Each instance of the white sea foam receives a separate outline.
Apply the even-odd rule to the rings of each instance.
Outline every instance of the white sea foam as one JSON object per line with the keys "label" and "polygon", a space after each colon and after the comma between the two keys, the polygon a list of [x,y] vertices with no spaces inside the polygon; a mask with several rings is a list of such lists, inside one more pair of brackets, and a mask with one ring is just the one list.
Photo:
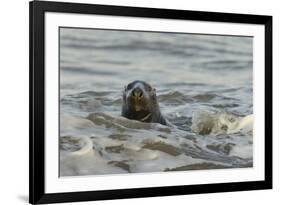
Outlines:
{"label": "white sea foam", "polygon": [[244,117],[236,116],[233,114],[222,112],[221,112],[199,111],[201,112],[197,112],[193,113],[192,122],[192,131],[199,134],[231,134],[241,132],[248,132],[252,131],[253,123],[253,115],[248,115]]}
{"label": "white sea foam", "polygon": [[[61,125],[61,176],[77,175],[100,174],[110,174],[133,172],[141,172],[162,171],[188,169],[215,168],[238,166],[240,160],[235,157],[244,158],[250,158],[252,153],[251,146],[247,140],[243,140],[241,136],[219,139],[207,136],[197,136],[193,133],[189,133],[174,127],[169,127],[154,123],[144,123],[104,113],[92,113],[86,118],[77,117],[64,115],[61,119],[64,121]],[[209,112],[209,117],[221,124],[228,122],[229,117],[225,113],[221,115],[216,114],[217,120]],[[248,123],[250,117],[239,119],[233,127],[241,132],[241,126]],[[229,132],[226,130],[218,131],[218,125],[214,125],[209,133],[216,133]],[[210,121],[199,120],[197,127],[207,129],[201,123]],[[199,115],[206,117],[206,113]],[[72,132],[75,136],[68,135]]]}

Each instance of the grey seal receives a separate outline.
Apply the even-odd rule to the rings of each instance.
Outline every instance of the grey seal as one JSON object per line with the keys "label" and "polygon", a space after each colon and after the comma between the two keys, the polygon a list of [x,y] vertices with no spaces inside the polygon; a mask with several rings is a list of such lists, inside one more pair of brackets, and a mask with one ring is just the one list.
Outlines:
{"label": "grey seal", "polygon": [[159,123],[163,125],[168,125],[168,121],[164,118],[160,111],[159,105],[157,99],[156,93],[156,89],[149,84],[143,81],[137,80],[126,85],[123,91],[122,106],[122,116],[130,119],[137,120],[142,122]]}

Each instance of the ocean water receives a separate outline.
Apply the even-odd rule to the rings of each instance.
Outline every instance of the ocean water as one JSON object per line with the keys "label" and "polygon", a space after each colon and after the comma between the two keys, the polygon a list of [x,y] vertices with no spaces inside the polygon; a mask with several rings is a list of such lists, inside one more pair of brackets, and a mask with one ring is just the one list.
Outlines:
{"label": "ocean water", "polygon": [[[253,38],[247,37],[165,33],[61,28],[60,33],[60,161],[60,176],[68,176],[135,173],[146,172],[179,171],[211,169],[242,168],[253,167],[253,138],[252,133],[253,111],[253,78],[252,74],[253,68]],[[157,123],[143,123],[121,117],[122,93],[124,86],[135,80],[144,80],[156,88],[158,100],[162,113],[174,126],[164,126]]]}

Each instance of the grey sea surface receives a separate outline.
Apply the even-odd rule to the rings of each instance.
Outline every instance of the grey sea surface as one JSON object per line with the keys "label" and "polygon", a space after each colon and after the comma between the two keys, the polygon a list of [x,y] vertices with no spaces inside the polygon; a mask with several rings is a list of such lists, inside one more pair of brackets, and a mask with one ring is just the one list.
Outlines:
{"label": "grey sea surface", "polygon": [[[253,110],[253,38],[249,37],[147,32],[122,31],[90,29],[60,28],[60,171],[60,176],[70,176],[150,172],[197,170],[208,169],[244,168],[253,166],[253,136],[252,132]],[[121,117],[122,93],[125,85],[135,80],[144,80],[156,88],[158,99],[162,113],[174,126],[165,126],[155,123],[143,123]]]}

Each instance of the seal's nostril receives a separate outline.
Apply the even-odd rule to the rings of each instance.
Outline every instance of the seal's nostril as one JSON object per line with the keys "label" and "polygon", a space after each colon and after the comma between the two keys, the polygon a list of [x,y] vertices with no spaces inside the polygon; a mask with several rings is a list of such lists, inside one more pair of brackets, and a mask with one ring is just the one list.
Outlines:
{"label": "seal's nostril", "polygon": [[135,88],[133,91],[133,96],[139,98],[141,98],[143,95],[143,93],[141,89],[139,88]]}

